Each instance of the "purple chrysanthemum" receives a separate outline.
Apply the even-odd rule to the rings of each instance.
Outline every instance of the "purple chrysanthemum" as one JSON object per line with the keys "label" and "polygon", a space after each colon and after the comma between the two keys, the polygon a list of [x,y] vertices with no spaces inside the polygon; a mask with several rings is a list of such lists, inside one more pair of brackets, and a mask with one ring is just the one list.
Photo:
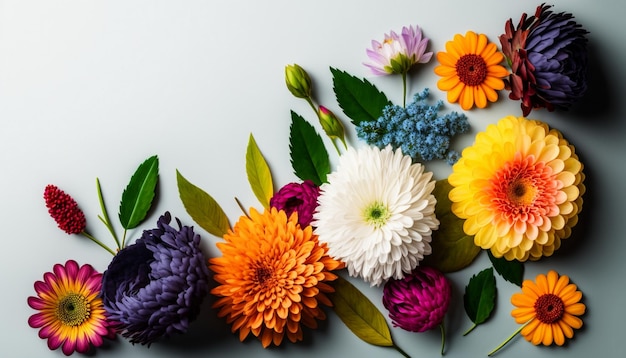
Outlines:
{"label": "purple chrysanthemum", "polygon": [[383,304],[388,311],[394,325],[408,331],[417,332],[424,332],[440,325],[447,311],[451,295],[451,288],[449,282],[443,274],[434,268],[424,266],[418,267],[410,274],[401,279],[391,279],[385,285],[383,291]]}
{"label": "purple chrysanthemum", "polygon": [[509,77],[505,82],[511,99],[520,100],[524,116],[528,115],[532,109],[545,108],[551,111],[555,109],[566,109],[579,100],[587,90],[587,70],[588,56],[586,30],[579,24],[574,21],[574,15],[567,13],[554,13],[549,10],[552,6],[543,4],[538,6],[534,16],[528,17],[524,12],[516,29],[510,19],[506,22],[505,31],[500,37],[503,52],[512,71]]}
{"label": "purple chrysanthemum", "polygon": [[159,218],[157,228],[144,231],[142,237],[133,244],[120,251],[113,259],[104,273],[102,281],[102,298],[109,318],[113,323],[117,331],[133,343],[150,344],[159,339],[173,334],[186,332],[189,324],[199,313],[201,303],[208,292],[208,272],[207,261],[199,246],[200,236],[195,234],[192,227],[182,225],[177,218],[179,231],[170,226],[171,215],[167,212]]}
{"label": "purple chrysanthemum", "polygon": [[319,187],[309,180],[299,183],[290,183],[282,187],[270,200],[270,206],[285,211],[288,218],[294,211],[298,213],[298,222],[302,228],[310,225],[315,210],[317,206],[317,199],[319,195]]}

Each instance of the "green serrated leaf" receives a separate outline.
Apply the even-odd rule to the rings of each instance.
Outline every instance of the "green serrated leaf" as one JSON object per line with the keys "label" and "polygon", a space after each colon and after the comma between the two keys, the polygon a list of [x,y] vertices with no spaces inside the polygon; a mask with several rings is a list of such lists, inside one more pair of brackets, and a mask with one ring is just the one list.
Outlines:
{"label": "green serrated leaf", "polygon": [[473,262],[477,255],[481,252],[481,248],[474,244],[474,238],[465,234],[463,227],[464,220],[457,217],[451,210],[452,204],[448,196],[451,187],[447,179],[437,180],[433,194],[437,200],[435,210],[436,216],[440,222],[439,229],[433,232],[431,245],[432,249],[432,253],[424,258],[424,265],[432,266],[445,273],[454,272],[463,269]]}
{"label": "green serrated leaf", "polygon": [[310,180],[314,183],[319,186],[326,182],[326,177],[330,170],[330,163],[328,153],[323,143],[322,139],[316,131],[313,126],[296,113],[291,111],[292,122],[290,128],[290,154],[292,167],[296,176],[303,180]]}
{"label": "green serrated leaf", "polygon": [[137,227],[145,218],[155,196],[155,190],[158,180],[158,157],[154,155],[143,162],[136,170],[122,194],[119,210],[119,217],[122,227],[127,230]]}
{"label": "green serrated leaf", "polygon": [[468,284],[465,289],[464,298],[464,305],[466,314],[474,324],[474,325],[466,334],[478,325],[486,321],[490,316],[495,306],[496,296],[496,283],[493,268],[489,268],[483,270],[476,275],[472,276]]}
{"label": "green serrated leaf", "polygon": [[269,167],[258,146],[252,134],[250,134],[246,155],[246,173],[253,192],[265,209],[269,208],[270,200],[274,193],[272,176]]}
{"label": "green serrated leaf", "polygon": [[498,258],[494,257],[490,251],[488,251],[488,255],[491,262],[497,273],[501,276],[506,280],[518,286],[522,286],[524,271],[524,264],[516,260],[510,261],[506,260],[504,257]]}
{"label": "green serrated leaf", "polygon": [[332,283],[335,290],[330,296],[334,310],[347,327],[358,337],[364,341],[373,345],[390,347],[394,345],[388,325],[383,315],[367,297],[348,281],[340,277]]}
{"label": "green serrated leaf", "polygon": [[342,110],[351,120],[354,125],[358,125],[363,121],[375,121],[382,113],[383,108],[387,105],[391,103],[387,98],[384,93],[380,91],[372,84],[364,79],[360,79],[345,72],[331,67],[330,69],[333,76],[333,88],[338,103]]}
{"label": "green serrated leaf", "polygon": [[177,183],[180,197],[187,212],[197,224],[208,232],[218,237],[222,237],[230,230],[230,225],[226,214],[216,201],[208,194],[204,191],[191,183],[177,170]]}

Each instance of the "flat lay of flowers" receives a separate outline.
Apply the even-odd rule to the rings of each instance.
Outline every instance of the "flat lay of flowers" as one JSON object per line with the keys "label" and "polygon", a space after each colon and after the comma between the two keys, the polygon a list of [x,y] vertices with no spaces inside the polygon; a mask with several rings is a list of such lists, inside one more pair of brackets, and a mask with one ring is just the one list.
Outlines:
{"label": "flat lay of flowers", "polygon": [[[58,263],[35,279],[32,295],[24,298],[31,312],[28,324],[49,349],[68,354],[92,354],[106,345],[126,340],[142,350],[188,332],[191,324],[206,317],[204,310],[210,310],[241,343],[267,350],[290,344],[307,344],[308,333],[331,321],[343,323],[364,345],[385,346],[389,357],[421,357],[396,339],[398,331],[419,335],[433,330],[442,355],[464,348],[462,338],[450,343],[451,335],[470,337],[494,320],[514,322],[519,328],[485,340],[485,356],[505,356],[519,345],[530,344],[553,350],[568,351],[568,342],[581,334],[587,312],[585,287],[557,267],[530,278],[524,268],[551,259],[578,228],[587,188],[585,166],[575,145],[560,128],[541,118],[546,112],[570,110],[587,92],[588,32],[568,10],[540,3],[523,14],[504,14],[501,33],[453,32],[443,47],[435,48],[420,24],[395,24],[364,48],[360,74],[329,65],[332,88],[321,87],[303,63],[284,63],[285,98],[289,101],[306,103],[307,112],[290,111],[270,125],[288,127],[288,164],[266,157],[262,137],[246,130],[228,135],[248,138],[243,159],[221,170],[244,172],[257,203],[244,205],[233,191],[232,195],[241,213],[229,216],[214,194],[234,189],[206,186],[181,163],[175,172],[161,172],[159,154],[138,161],[113,214],[105,182],[97,178],[93,197],[101,212],[95,218],[85,214],[70,185],[58,182],[42,187],[42,202],[50,216],[51,236],[69,236],[92,241],[95,250],[109,259],[107,267],[95,268],[85,256]],[[472,120],[494,104],[513,101],[517,110],[482,127]],[[159,211],[155,222],[149,221],[159,199],[158,192],[175,192],[186,212]],[[289,165],[297,180],[279,183],[272,169]],[[402,96],[385,93],[376,81],[387,76]],[[514,285],[517,293],[504,299],[510,306],[503,306],[497,285]],[[429,166],[441,162],[451,169],[448,177],[438,179]],[[374,303],[359,287],[361,283],[379,292],[383,300]],[[435,82],[418,80],[428,63],[433,64]],[[103,225],[111,237],[97,237],[90,232],[97,225]],[[321,91],[334,94],[335,103],[319,103]],[[480,254],[488,257],[488,267],[472,265]],[[448,319],[457,306],[465,315],[461,321]],[[469,272],[468,282],[454,282],[459,271]],[[171,188],[159,181],[164,175],[176,180]],[[319,54],[333,62],[332,50]],[[462,138],[473,144],[461,147]]]}

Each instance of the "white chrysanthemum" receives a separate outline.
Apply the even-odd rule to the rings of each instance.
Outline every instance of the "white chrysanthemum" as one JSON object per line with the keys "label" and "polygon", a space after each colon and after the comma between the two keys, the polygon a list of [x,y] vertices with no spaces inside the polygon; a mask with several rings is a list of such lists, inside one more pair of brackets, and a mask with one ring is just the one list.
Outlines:
{"label": "white chrysanthemum", "polygon": [[350,149],[340,157],[337,170],[327,176],[328,182],[322,185],[313,224],[320,242],[327,243],[330,256],[344,262],[351,276],[359,276],[372,285],[378,285],[392,277],[398,279],[411,272],[425,256],[431,253],[431,233],[440,226],[435,214],[436,199],[432,194],[435,185],[430,171],[425,173],[422,164],[412,164],[411,157],[403,155],[400,149],[393,151],[391,147],[383,149],[368,146],[358,149]]}

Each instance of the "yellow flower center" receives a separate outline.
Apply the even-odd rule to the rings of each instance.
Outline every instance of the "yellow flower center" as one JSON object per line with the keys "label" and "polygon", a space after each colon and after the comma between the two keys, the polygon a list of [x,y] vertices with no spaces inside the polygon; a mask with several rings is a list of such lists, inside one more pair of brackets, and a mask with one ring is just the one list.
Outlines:
{"label": "yellow flower center", "polygon": [[89,318],[91,313],[91,309],[89,301],[82,295],[74,293],[70,293],[64,297],[59,301],[55,312],[57,317],[64,325],[71,326],[77,326],[81,324]]}
{"label": "yellow flower center", "polygon": [[519,178],[513,180],[509,185],[506,191],[507,193],[507,197],[511,203],[520,206],[524,206],[531,205],[534,201],[536,194],[537,194],[537,190],[532,183],[528,178]]}
{"label": "yellow flower center", "polygon": [[377,228],[384,226],[391,215],[391,214],[386,205],[380,202],[375,202],[364,209],[363,215],[366,222],[372,225]]}
{"label": "yellow flower center", "polygon": [[456,71],[460,81],[469,86],[476,86],[483,83],[487,75],[487,65],[485,61],[481,56],[474,54],[465,54],[456,62]]}
{"label": "yellow flower center", "polygon": [[536,316],[539,321],[546,324],[550,324],[559,321],[562,317],[565,311],[565,306],[561,298],[553,294],[544,294],[537,299],[534,305]]}

